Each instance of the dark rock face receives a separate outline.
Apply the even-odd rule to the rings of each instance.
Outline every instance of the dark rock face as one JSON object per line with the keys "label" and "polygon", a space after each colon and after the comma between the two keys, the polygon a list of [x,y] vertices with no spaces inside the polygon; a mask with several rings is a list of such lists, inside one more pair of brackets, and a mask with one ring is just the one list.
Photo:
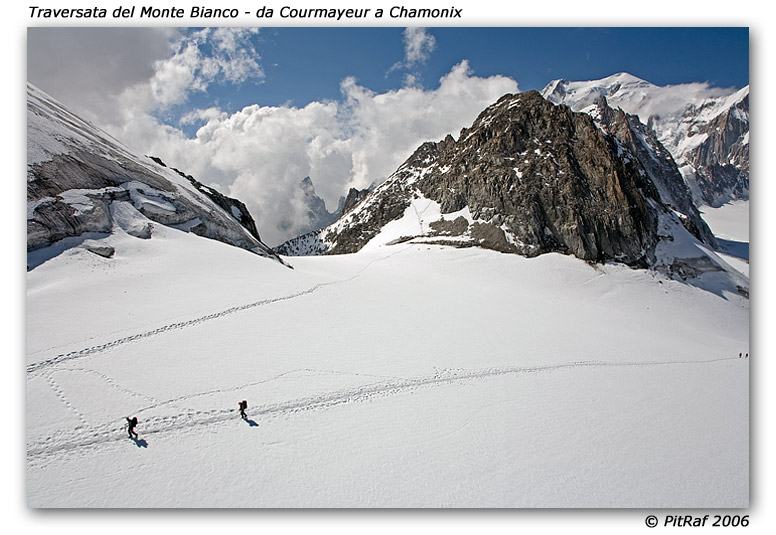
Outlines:
{"label": "dark rock face", "polygon": [[[733,199],[749,199],[749,175],[734,165],[715,163],[697,169],[695,175],[695,184],[700,190],[703,203],[713,207],[718,207]],[[748,151],[748,144],[744,150]]]}
{"label": "dark rock face", "polygon": [[604,135],[587,115],[574,113],[568,107],[552,105],[536,92],[505,96],[479,116],[471,128],[462,130],[458,143],[443,142],[436,166],[417,185],[426,197],[440,202],[443,213],[456,211],[467,205],[473,217],[514,236],[509,242],[514,252],[528,256],[554,251],[569,253],[589,261],[617,260],[630,264],[645,264],[656,242],[656,217],[647,205],[647,199],[658,199],[657,192],[635,164],[618,157],[618,147],[614,139]]}
{"label": "dark rock face", "polygon": [[671,154],[691,192],[694,204],[717,206],[734,199],[749,199],[749,86],[732,93],[713,96],[703,96],[688,88],[680,86],[660,87],[626,73],[618,73],[602,79],[574,82],[562,79],[550,82],[541,92],[547,99],[558,104],[565,104],[578,111],[595,114],[595,102],[603,96],[628,112],[640,115],[646,122],[647,129],[652,131]]}
{"label": "dark rock face", "polygon": [[642,123],[636,115],[626,114],[620,109],[615,110],[608,106],[605,97],[601,97],[596,103],[598,124],[611,134],[636,158],[647,173],[658,190],[662,203],[681,214],[681,220],[688,231],[701,241],[716,247],[716,239],[701,216],[693,202],[692,195],[671,155],[658,140],[653,130]]}
{"label": "dark rock face", "polygon": [[469,228],[469,223],[464,217],[460,216],[451,221],[446,220],[442,220],[430,223],[430,226],[436,235],[445,236],[445,235],[452,236],[458,236],[464,234]]}
{"label": "dark rock face", "polygon": [[379,233],[383,226],[392,221],[401,217],[408,206],[413,190],[402,179],[384,183],[377,191],[381,194],[373,196],[368,210],[352,211],[339,221],[348,220],[347,224],[342,226],[341,230],[333,233],[322,230],[328,242],[336,235],[336,244],[327,250],[327,254],[346,254],[356,252]]}
{"label": "dark rock face", "polygon": [[658,140],[654,132],[635,117],[609,107],[605,99],[600,99],[594,112],[576,114],[564,105],[553,105],[534,92],[505,96],[481,113],[470,128],[463,129],[457,141],[450,136],[439,142],[426,142],[392,175],[331,226],[289,241],[279,251],[289,255],[353,253],[359,250],[394,221],[401,219],[408,236],[389,231],[386,245],[410,242],[484,248],[531,257],[549,252],[567,253],[590,262],[616,261],[635,267],[648,267],[677,276],[723,269],[691,245],[696,239],[715,248],[716,240],[694,205],[692,195],[669,151]]}
{"label": "dark rock face", "polygon": [[350,211],[366,197],[371,190],[367,189],[359,190],[355,188],[350,188],[347,195],[343,198],[338,211],[339,215],[345,214]]}
{"label": "dark rock face", "polygon": [[697,135],[707,135],[706,141],[684,155],[687,162],[695,168],[695,180],[701,194],[703,203],[716,207],[731,199],[749,199],[749,145],[748,141],[749,123],[749,99],[748,95],[724,113],[717,116],[700,130]]}

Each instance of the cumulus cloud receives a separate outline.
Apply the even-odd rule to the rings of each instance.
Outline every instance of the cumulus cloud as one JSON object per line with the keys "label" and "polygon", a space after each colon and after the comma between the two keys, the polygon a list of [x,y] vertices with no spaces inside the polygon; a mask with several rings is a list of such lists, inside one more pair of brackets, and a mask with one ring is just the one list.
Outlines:
{"label": "cumulus cloud", "polygon": [[298,184],[308,175],[331,212],[336,208],[340,196],[345,195],[350,187],[362,188],[384,181],[422,142],[442,140],[448,133],[456,135],[462,127],[470,125],[479,113],[504,93],[517,91],[517,84],[510,78],[499,76],[480,78],[473,75],[466,61],[454,66],[440,81],[436,89],[409,87],[383,93],[376,93],[361,85],[352,77],[341,82],[342,102],[313,102],[301,108],[287,106],[271,107],[252,105],[228,116],[213,109],[201,112],[195,118],[208,120],[197,132],[194,139],[187,139],[174,130],[158,125],[155,134],[148,136],[146,124],[133,132],[125,130],[125,135],[172,164],[247,204],[267,242],[274,245],[298,234],[310,221]]}
{"label": "cumulus cloud", "polygon": [[427,62],[431,53],[436,47],[436,40],[434,36],[428,33],[425,28],[413,27],[405,29],[403,33],[404,51],[405,52],[403,60],[395,63],[387,72],[386,76],[392,72],[399,70],[410,70],[404,77],[404,82],[405,86],[416,86],[420,85],[418,72],[415,70]]}
{"label": "cumulus cloud", "polygon": [[[186,103],[193,93],[205,93],[212,84],[238,84],[249,80],[260,82],[264,77],[264,72],[259,62],[260,58],[250,39],[259,30],[254,28],[206,28],[201,30],[184,31],[169,42],[169,50],[166,57],[153,61],[153,74],[148,80],[127,86],[118,98],[126,113],[135,114],[139,111],[163,113],[172,107]],[[194,116],[190,113],[185,119],[189,120]]]}
{"label": "cumulus cloud", "polygon": [[714,98],[731,94],[735,90],[731,88],[715,88],[705,83],[689,83],[673,85],[660,86],[650,94],[650,99],[635,110],[643,121],[647,121],[650,116],[678,115],[684,112],[688,102]]}
{"label": "cumulus cloud", "polygon": [[259,31],[255,28],[206,28],[201,30],[141,28],[29,28],[28,33],[28,57],[36,60],[28,62],[28,80],[67,104],[86,118],[107,126],[120,127],[130,118],[147,113],[161,113],[173,106],[184,104],[193,93],[206,92],[212,84],[241,83],[248,80],[261,81],[264,77],[259,55],[250,38]]}
{"label": "cumulus cloud", "polygon": [[[145,67],[118,74],[122,83],[108,84],[100,99],[73,106],[72,101],[56,96],[138,151],[158,157],[215,188],[246,203],[267,243],[275,245],[302,232],[309,224],[308,208],[300,191],[300,182],[308,175],[331,212],[350,187],[363,188],[383,181],[424,141],[437,141],[471,124],[479,112],[505,93],[518,91],[516,81],[503,76],[476,77],[465,60],[440,79],[436,88],[425,89],[415,82],[390,92],[376,93],[352,78],[342,79],[340,101],[313,102],[303,107],[251,105],[230,114],[211,104],[208,108],[189,110],[174,121],[165,121],[165,110],[184,104],[196,93],[207,91],[213,84],[263,80],[264,73],[251,40],[253,29],[213,28],[131,36],[141,42],[150,35],[165,37],[164,53],[156,46],[149,46],[140,63]],[[406,61],[411,65],[422,61],[434,48],[434,39],[421,29],[405,31]],[[193,137],[185,135],[180,127],[202,124]]]}
{"label": "cumulus cloud", "polygon": [[405,64],[408,66],[413,66],[419,63],[423,63],[428,60],[430,53],[436,48],[436,41],[433,35],[429,34],[425,28],[406,28],[403,34],[403,38],[405,47]]}

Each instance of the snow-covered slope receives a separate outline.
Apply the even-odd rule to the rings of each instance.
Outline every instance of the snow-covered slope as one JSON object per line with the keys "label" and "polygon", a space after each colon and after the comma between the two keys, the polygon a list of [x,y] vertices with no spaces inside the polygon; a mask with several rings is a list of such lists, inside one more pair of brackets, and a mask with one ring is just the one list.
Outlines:
{"label": "snow-covered slope", "polygon": [[685,84],[673,86],[658,86],[627,73],[618,73],[599,80],[579,81],[555,80],[542,89],[542,95],[552,102],[565,104],[577,111],[589,112],[595,108],[595,102],[603,96],[614,107],[639,117],[641,122],[653,129],[661,143],[671,152],[693,193],[697,204],[711,204],[718,206],[732,199],[748,199],[749,182],[749,86],[738,90],[710,89],[704,84]]}
{"label": "snow-covered slope", "polygon": [[95,254],[111,257],[116,248],[103,242],[113,233],[123,232],[140,239],[150,239],[160,224],[224,242],[279,261],[272,250],[262,242],[254,222],[243,203],[220,194],[179,170],[167,167],[159,158],[140,155],[74,114],[61,104],[29,83],[27,89],[28,122],[27,137],[27,222],[28,268],[32,269],[52,256],[72,247],[81,247]]}
{"label": "snow-covered slope", "polygon": [[571,81],[564,79],[553,80],[541,92],[544,97],[555,103],[563,103],[575,110],[582,110],[594,105],[600,97],[606,97],[609,102],[629,113],[639,114],[644,123],[653,115],[653,107],[655,103],[655,96],[661,91],[658,86],[627,73],[618,73],[600,80],[582,81]]}
{"label": "snow-covered slope", "polygon": [[746,98],[750,92],[748,86],[740,90],[718,90],[716,96],[709,96],[709,91],[700,84],[687,84],[672,86],[659,86],[627,73],[618,73],[599,80],[580,81],[556,80],[549,83],[541,92],[544,97],[555,103],[562,103],[577,111],[586,111],[595,105],[596,101],[604,96],[613,107],[638,116],[642,122],[654,128],[661,142],[678,158],[702,142],[704,136],[694,137],[699,125],[708,123]]}
{"label": "snow-covered slope", "polygon": [[[749,505],[748,361],[737,356],[748,351],[748,300],[719,286],[714,272],[699,275],[712,292],[646,271],[618,265],[593,266],[572,257],[553,253],[531,258],[475,248],[461,249],[421,243],[371,246],[356,254],[298,258],[292,271],[247,251],[161,226],[149,241],[118,232],[111,236],[119,262],[74,247],[27,273],[27,495],[31,507],[628,507],[731,508]],[[399,236],[434,215],[435,205],[418,201],[418,216],[383,230]],[[138,416],[139,440],[129,440],[123,426],[125,416]],[[248,420],[240,421],[236,402],[248,399]]]}

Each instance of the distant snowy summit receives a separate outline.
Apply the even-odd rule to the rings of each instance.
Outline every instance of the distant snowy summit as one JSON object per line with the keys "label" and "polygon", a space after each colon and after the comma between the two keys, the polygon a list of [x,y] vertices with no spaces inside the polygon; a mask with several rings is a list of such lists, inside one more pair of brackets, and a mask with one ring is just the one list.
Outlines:
{"label": "distant snowy summit", "polygon": [[280,258],[262,241],[254,221],[243,203],[225,196],[178,170],[167,166],[161,159],[138,154],[96,127],[85,121],[35,86],[27,84],[28,125],[27,142],[28,159],[27,176],[27,250],[45,258],[45,249],[56,245],[58,250],[80,245],[101,256],[113,256],[113,247],[100,245],[100,239],[114,232],[124,232],[139,239],[152,238],[154,225],[164,225],[227,243],[282,262]]}
{"label": "distant snowy summit", "polygon": [[599,80],[571,82],[562,78],[549,83],[540,93],[551,102],[567,105],[576,111],[590,112],[601,97],[605,97],[611,106],[636,116],[655,133],[656,137],[671,154],[691,191],[696,205],[718,206],[732,200],[749,198],[749,85],[739,90],[711,89],[704,84],[684,84],[672,86],[658,86],[627,73],[619,73]]}
{"label": "distant snowy summit", "polygon": [[[670,154],[639,117],[611,108],[600,95],[588,113],[578,113],[563,105],[555,105],[534,91],[506,95],[481,113],[470,128],[464,128],[458,137],[424,144],[384,182],[332,225],[286,242],[276,250],[285,255],[338,254],[406,242],[484,248],[531,257],[550,252],[569,254],[590,262],[620,262],[631,266],[655,268],[683,278],[709,271],[724,271],[713,251],[716,241],[692,200],[692,196]],[[747,281],[738,281],[745,292]]]}

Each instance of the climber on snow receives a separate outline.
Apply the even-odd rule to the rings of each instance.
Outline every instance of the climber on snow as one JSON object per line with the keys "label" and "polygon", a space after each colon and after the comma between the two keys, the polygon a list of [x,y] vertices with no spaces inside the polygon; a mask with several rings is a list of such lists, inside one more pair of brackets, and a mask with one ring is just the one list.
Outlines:
{"label": "climber on snow", "polygon": [[137,439],[138,435],[134,430],[138,423],[137,417],[131,417],[133,418],[126,417],[127,423],[127,428],[129,437]]}

